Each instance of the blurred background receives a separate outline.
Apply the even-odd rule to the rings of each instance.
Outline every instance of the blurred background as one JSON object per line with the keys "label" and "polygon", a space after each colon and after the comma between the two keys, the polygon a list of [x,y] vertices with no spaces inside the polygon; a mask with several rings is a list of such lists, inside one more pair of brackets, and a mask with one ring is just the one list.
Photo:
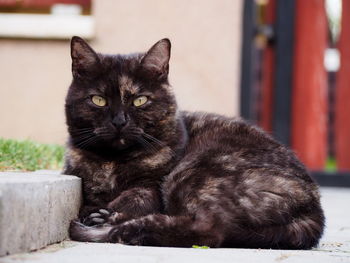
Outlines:
{"label": "blurred background", "polygon": [[104,53],[128,53],[146,51],[161,38],[168,37],[172,42],[172,56],[170,64],[170,81],[176,92],[180,106],[184,109],[213,111],[229,115],[238,115],[239,107],[238,101],[241,35],[242,1],[230,0],[219,1],[205,0],[196,1],[150,0],[145,1],[137,0],[105,0],[101,1],[81,0],[0,0],[0,60],[1,90],[3,99],[0,105],[1,136],[13,138],[27,138],[46,143],[64,143],[67,135],[64,120],[64,98],[71,80],[70,36],[77,35],[85,38],[96,51]]}
{"label": "blurred background", "polygon": [[149,0],[145,1],[137,0],[0,0],[0,88],[1,92],[0,115],[0,138],[29,139],[40,142],[64,144],[67,136],[64,118],[64,99],[71,80],[71,66],[69,40],[74,34],[85,38],[96,51],[108,53],[127,53],[146,50],[161,38],[168,37],[172,42],[172,56],[170,64],[170,80],[182,109],[211,111],[231,116],[241,116],[258,125],[285,144],[293,148],[305,164],[312,170],[315,177],[331,184],[350,184],[348,173],[350,166],[350,63],[350,0]]}

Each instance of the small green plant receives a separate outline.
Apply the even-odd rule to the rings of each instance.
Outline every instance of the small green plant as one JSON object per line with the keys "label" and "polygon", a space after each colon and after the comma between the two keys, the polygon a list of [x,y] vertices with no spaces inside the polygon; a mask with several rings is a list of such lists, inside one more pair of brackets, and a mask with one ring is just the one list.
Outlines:
{"label": "small green plant", "polygon": [[0,138],[0,171],[11,170],[31,171],[35,170],[46,169],[51,169],[53,170],[62,168],[63,163],[64,147],[59,145],[49,144],[42,144],[27,140],[20,141],[11,139],[6,139]]}
{"label": "small green plant", "polygon": [[205,246],[193,245],[192,248],[203,249],[209,249],[209,247],[207,246]]}
{"label": "small green plant", "polygon": [[337,164],[335,158],[331,157],[329,157],[326,162],[325,170],[328,172],[336,172],[337,170]]}

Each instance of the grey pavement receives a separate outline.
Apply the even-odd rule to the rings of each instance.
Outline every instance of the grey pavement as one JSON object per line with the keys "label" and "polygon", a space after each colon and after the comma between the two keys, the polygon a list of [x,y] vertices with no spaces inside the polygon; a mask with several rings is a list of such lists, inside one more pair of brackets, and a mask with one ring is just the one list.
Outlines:
{"label": "grey pavement", "polygon": [[101,243],[82,243],[70,241],[65,241],[35,252],[8,256],[0,259],[0,263],[31,262],[40,263],[44,262],[61,263],[79,262],[90,263],[102,262],[106,263],[111,262],[136,263],[161,262],[199,262],[203,263],[210,262],[237,262],[241,263],[250,262],[315,262],[319,263],[340,262],[350,262],[350,212],[349,208],[350,200],[350,188],[322,188],[322,203],[325,210],[327,221],[327,225],[325,233],[318,248],[309,251],[293,250],[238,249],[210,249],[176,248],[142,247],[115,244]]}

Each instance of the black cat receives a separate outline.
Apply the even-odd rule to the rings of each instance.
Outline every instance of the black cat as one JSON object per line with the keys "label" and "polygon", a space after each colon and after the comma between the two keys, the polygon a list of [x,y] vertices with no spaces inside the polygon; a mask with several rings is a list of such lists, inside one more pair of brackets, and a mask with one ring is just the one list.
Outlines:
{"label": "black cat", "polygon": [[168,82],[170,51],[170,41],[166,39],[160,40],[146,53],[126,55],[104,55],[95,53],[91,47],[79,37],[73,37],[71,45],[73,80],[66,99],[66,114],[69,136],[64,173],[80,176],[83,181],[84,203],[79,221],[72,221],[70,229],[71,239],[83,241],[108,242],[141,245],[191,247],[196,244],[217,247],[277,248],[284,249],[308,249],[317,245],[324,228],[324,218],[317,186],[292,152],[259,129],[239,119],[229,118],[214,114],[182,112],[178,110],[173,92]]}

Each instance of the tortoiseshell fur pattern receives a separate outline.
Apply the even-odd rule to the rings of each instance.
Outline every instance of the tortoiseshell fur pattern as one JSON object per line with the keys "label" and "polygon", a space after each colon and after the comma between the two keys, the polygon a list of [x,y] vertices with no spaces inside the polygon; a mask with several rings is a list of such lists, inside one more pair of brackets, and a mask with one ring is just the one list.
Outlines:
{"label": "tortoiseshell fur pattern", "polygon": [[[74,37],[71,42],[73,79],[66,100],[66,112],[69,137],[64,173],[79,176],[83,181],[84,202],[78,221],[71,222],[70,235],[73,240],[100,242],[115,242],[135,245],[189,247],[196,245],[215,247],[273,248],[282,249],[309,249],[317,245],[323,232],[324,220],[318,188],[294,153],[258,128],[238,118],[230,118],[215,114],[179,111],[173,92],[168,82],[168,74],[170,54],[170,41],[166,39],[157,42],[148,52],[128,55],[104,55],[96,53],[82,38]],[[92,95],[103,96],[107,101],[107,106],[103,108],[91,104]],[[140,95],[148,97],[147,103],[140,107],[133,106],[132,101]]]}

